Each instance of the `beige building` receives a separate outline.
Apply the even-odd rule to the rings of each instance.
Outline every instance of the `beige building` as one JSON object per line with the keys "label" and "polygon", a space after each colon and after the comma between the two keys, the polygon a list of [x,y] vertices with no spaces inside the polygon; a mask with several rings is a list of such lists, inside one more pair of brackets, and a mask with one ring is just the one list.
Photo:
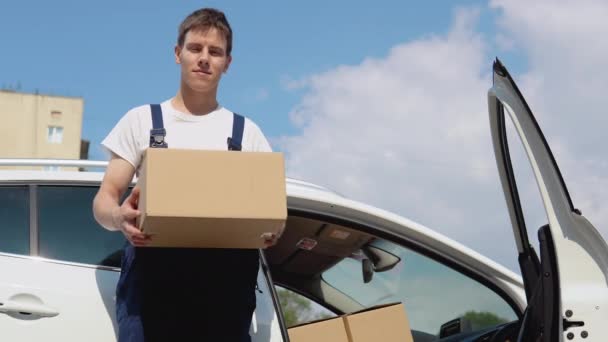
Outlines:
{"label": "beige building", "polygon": [[84,99],[77,97],[65,97],[23,93],[4,90],[0,90],[0,135],[2,139],[0,146],[0,158],[41,158],[64,159],[86,159],[88,152],[88,143],[81,140]]}

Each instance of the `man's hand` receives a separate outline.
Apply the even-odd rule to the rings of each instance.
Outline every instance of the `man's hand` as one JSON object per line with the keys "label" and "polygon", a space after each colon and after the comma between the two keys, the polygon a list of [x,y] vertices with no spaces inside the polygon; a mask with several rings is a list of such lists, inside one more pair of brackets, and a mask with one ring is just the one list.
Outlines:
{"label": "man's hand", "polygon": [[283,234],[285,228],[284,224],[275,235],[275,233],[266,233],[262,234],[262,238],[264,238],[264,248],[267,248],[275,245]]}
{"label": "man's hand", "polygon": [[138,209],[138,205],[140,190],[136,186],[125,200],[121,206],[115,208],[112,212],[112,220],[116,228],[120,229],[120,230],[131,244],[137,247],[145,246],[149,243],[151,238],[149,235],[145,234],[139,230],[136,225],[136,220],[141,214]]}

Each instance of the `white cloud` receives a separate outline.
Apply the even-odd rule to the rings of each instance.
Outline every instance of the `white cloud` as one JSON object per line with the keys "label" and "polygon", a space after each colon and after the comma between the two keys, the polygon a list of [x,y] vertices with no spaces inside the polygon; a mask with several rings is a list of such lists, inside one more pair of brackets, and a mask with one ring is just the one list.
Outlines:
{"label": "white cloud", "polygon": [[498,47],[501,51],[513,51],[515,48],[515,42],[513,39],[509,38],[503,34],[499,33],[495,36],[495,41]]}
{"label": "white cloud", "polygon": [[280,80],[280,83],[283,88],[289,91],[297,90],[302,89],[308,86],[308,85],[305,79],[299,80],[293,79],[291,76],[287,75],[283,75]]}
{"label": "white cloud", "polygon": [[[515,255],[514,247],[492,156],[487,114],[486,94],[491,83],[490,74],[491,61],[485,57],[485,47],[481,37],[474,29],[479,12],[475,10],[458,10],[450,32],[441,36],[432,36],[395,46],[384,59],[366,59],[357,66],[342,66],[299,82],[310,85],[301,102],[291,113],[292,121],[301,128],[301,134],[283,139],[283,147],[288,153],[288,174],[322,184],[348,196],[394,211],[420,222],[503,260]],[[488,243],[488,235],[502,237],[498,251]],[[486,213],[499,212],[494,216]]]}
{"label": "white cloud", "polygon": [[[490,45],[476,29],[478,10],[456,10],[451,29],[446,34],[429,36],[395,46],[385,58],[364,60],[360,65],[343,66],[296,81],[285,83],[305,91],[303,98],[290,114],[294,124],[302,129],[298,135],[281,138],[282,147],[288,154],[287,165],[289,175],[325,185],[353,198],[374,204],[415,220],[462,242],[516,270],[515,250],[510,224],[498,179],[489,134],[486,93],[491,84],[490,72],[492,51],[486,51]],[[608,190],[608,169],[603,131],[608,127],[602,104],[608,84],[608,69],[603,59],[608,53],[608,25],[601,19],[606,17],[606,4],[589,1],[496,1],[489,3],[499,14],[498,30],[499,48],[517,49],[527,58],[529,70],[525,74],[515,76],[555,151],[576,203],[598,228],[608,229]],[[525,189],[534,189],[530,183],[524,183]],[[522,191],[529,198],[534,191]]]}
{"label": "white cloud", "polygon": [[602,0],[564,1],[543,0],[534,2],[493,0],[490,5],[501,12],[499,25],[504,35],[515,42],[527,58],[529,65],[527,73],[521,77],[520,85],[538,119],[550,143],[575,203],[598,229],[608,239],[608,190],[607,144],[604,133],[608,127],[608,115],[605,104],[606,92],[608,88],[608,63],[605,58],[608,54],[608,23],[605,19],[608,15],[608,3]]}

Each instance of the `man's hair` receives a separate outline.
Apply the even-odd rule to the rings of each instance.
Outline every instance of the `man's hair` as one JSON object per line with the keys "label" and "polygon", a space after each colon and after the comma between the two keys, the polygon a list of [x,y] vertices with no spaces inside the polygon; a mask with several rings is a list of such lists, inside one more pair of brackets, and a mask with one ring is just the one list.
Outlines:
{"label": "man's hair", "polygon": [[226,54],[230,57],[232,48],[232,30],[223,12],[219,10],[211,8],[204,8],[195,11],[185,18],[180,25],[178,31],[178,38],[177,42],[180,47],[183,47],[186,34],[192,30],[204,30],[214,28],[221,32],[225,37],[227,44]]}

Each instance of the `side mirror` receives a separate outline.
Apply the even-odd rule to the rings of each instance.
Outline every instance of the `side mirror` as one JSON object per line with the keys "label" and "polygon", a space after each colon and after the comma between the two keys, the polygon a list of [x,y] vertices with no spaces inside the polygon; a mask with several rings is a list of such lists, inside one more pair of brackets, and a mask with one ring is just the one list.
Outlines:
{"label": "side mirror", "polygon": [[360,262],[362,262],[362,269],[363,279],[364,283],[368,283],[372,280],[374,272],[374,266],[371,260],[367,259],[364,259]]}

